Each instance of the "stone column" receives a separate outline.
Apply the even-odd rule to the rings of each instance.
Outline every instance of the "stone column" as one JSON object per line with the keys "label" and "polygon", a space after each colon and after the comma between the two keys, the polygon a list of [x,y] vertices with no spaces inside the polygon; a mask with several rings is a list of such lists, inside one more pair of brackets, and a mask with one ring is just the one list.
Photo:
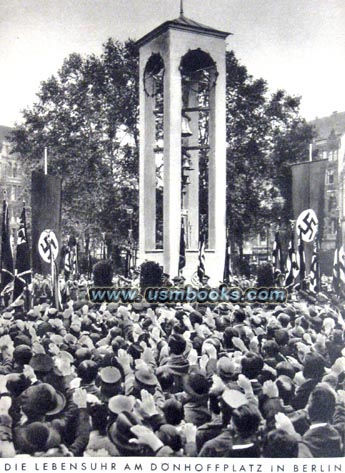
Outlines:
{"label": "stone column", "polygon": [[[187,188],[186,198],[185,200],[186,204],[185,207],[188,212],[189,238],[189,244],[188,249],[198,249],[199,237],[199,150],[189,150],[191,165],[193,170],[188,173],[190,177],[190,184]],[[188,139],[188,146],[198,146],[199,142],[198,138],[199,136],[199,112],[194,111],[186,113],[191,119],[189,125],[190,129],[193,134]],[[188,105],[190,108],[194,107],[194,108],[198,107],[198,96],[196,92],[198,84],[197,82],[193,82],[190,86]]]}
{"label": "stone column", "polygon": [[[226,130],[225,87],[225,53],[223,61],[218,59],[217,64],[218,75],[215,87],[211,90],[210,99],[210,142],[209,167],[209,249],[217,251],[219,258],[224,251],[225,253],[225,227],[226,205]],[[212,83],[215,77],[211,77]]]}
{"label": "stone column", "polygon": [[180,59],[174,49],[174,45],[170,43],[165,58],[164,93],[164,200],[164,270],[172,277],[176,276],[178,272],[179,251],[181,224],[181,106],[182,102],[181,91],[181,81],[180,72],[178,68]]}
{"label": "stone column", "polygon": [[140,221],[139,230],[139,257],[144,258],[145,251],[151,250],[155,249],[156,207],[156,169],[154,148],[155,146],[155,123],[153,111],[154,107],[154,98],[147,96],[143,88],[143,73],[149,55],[144,54],[141,60],[140,69],[140,103],[142,107],[140,115],[140,152],[139,175],[140,182],[139,193],[139,217]]}

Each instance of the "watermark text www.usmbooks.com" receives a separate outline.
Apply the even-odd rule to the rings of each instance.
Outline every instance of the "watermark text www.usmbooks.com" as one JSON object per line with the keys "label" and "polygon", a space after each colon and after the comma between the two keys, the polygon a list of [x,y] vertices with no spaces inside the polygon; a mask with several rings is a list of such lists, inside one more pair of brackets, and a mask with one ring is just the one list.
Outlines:
{"label": "watermark text www.usmbooks.com", "polygon": [[89,300],[94,303],[114,302],[117,303],[136,303],[140,302],[174,304],[179,302],[182,303],[220,303],[224,302],[239,303],[282,303],[287,301],[287,293],[285,289],[276,287],[268,288],[263,287],[259,288],[248,288],[244,290],[238,287],[231,287],[223,285],[218,288],[196,288],[190,285],[188,285],[182,288],[168,287],[153,287],[147,288],[143,295],[138,288],[115,288],[117,287],[106,288],[94,287],[88,290]]}

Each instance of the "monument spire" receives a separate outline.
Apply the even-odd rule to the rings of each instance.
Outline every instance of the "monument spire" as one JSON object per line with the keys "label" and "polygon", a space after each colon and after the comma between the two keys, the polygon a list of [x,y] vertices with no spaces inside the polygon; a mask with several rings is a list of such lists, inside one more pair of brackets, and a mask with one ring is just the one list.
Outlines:
{"label": "monument spire", "polygon": [[183,16],[184,15],[183,0],[180,0],[180,16]]}

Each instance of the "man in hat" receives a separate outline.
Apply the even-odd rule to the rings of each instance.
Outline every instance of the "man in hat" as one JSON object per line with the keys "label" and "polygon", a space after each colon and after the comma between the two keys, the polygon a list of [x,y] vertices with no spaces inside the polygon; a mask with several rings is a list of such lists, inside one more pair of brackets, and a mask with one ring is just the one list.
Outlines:
{"label": "man in hat", "polygon": [[[262,418],[258,409],[253,402],[248,402],[245,395],[237,391],[228,389],[223,392],[221,405],[224,430],[217,436],[204,444],[199,454],[200,457],[260,457],[259,440],[257,434],[260,423]],[[250,392],[249,384],[247,381],[248,388]]]}
{"label": "man in hat", "polygon": [[179,400],[184,405],[185,421],[197,425],[197,427],[211,420],[211,414],[208,407],[210,385],[211,383],[207,378],[206,373],[196,369],[183,378],[184,392],[177,396]]}
{"label": "man in hat", "polygon": [[123,393],[122,383],[122,379],[120,371],[116,367],[112,366],[106,366],[99,371],[100,385],[100,397],[104,402],[108,402],[108,400],[112,397]]}
{"label": "man in hat", "polygon": [[183,288],[185,284],[185,280],[186,280],[182,275],[180,276],[176,276],[172,279],[173,285],[174,287],[179,288]]}
{"label": "man in hat", "polygon": [[180,391],[183,385],[182,382],[182,378],[188,373],[189,367],[189,362],[185,354],[186,346],[186,341],[184,337],[179,334],[173,333],[168,340],[168,346],[169,348],[167,356],[163,357],[160,362],[160,365],[156,372],[158,374],[164,371],[170,372],[174,377],[174,392]]}
{"label": "man in hat", "polygon": [[0,347],[1,352],[0,365],[0,373],[1,375],[5,375],[11,373],[13,369],[13,358],[12,358],[10,346],[7,344],[5,344]]}

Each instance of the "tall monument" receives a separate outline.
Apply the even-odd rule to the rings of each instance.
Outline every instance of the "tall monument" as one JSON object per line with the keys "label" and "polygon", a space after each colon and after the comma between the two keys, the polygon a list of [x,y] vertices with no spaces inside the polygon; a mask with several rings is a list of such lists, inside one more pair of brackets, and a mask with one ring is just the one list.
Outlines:
{"label": "tall monument", "polygon": [[226,124],[225,101],[226,74],[225,69],[225,40],[229,33],[200,24],[184,16],[183,10],[177,19],[165,22],[138,40],[140,60],[140,180],[139,235],[139,261],[152,260],[159,262],[172,278],[179,273],[179,258],[181,242],[181,232],[185,245],[185,265],[181,271],[188,282],[198,266],[199,244],[202,238],[205,242],[205,268],[212,284],[218,284],[222,278],[226,240],[225,215],[226,211]]}

